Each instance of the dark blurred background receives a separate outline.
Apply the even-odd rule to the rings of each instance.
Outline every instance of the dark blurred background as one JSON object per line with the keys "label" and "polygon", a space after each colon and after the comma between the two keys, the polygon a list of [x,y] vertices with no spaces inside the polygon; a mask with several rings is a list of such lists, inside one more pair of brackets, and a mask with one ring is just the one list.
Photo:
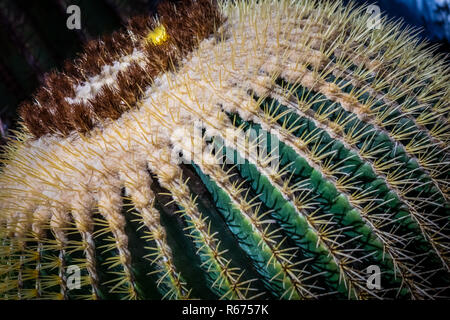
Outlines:
{"label": "dark blurred background", "polygon": [[[37,1],[16,0],[0,0],[0,146],[10,130],[16,127],[17,115],[16,110],[20,102],[31,97],[31,95],[39,85],[45,73],[54,68],[61,68],[65,59],[73,59],[81,49],[84,42],[120,28],[129,17],[138,14],[155,14],[158,0],[44,0]],[[373,3],[379,5],[382,12],[390,17],[403,17],[406,23],[424,28],[421,36],[432,42],[440,44],[440,52],[450,52],[449,46],[450,34],[450,0],[380,0],[376,1],[354,0],[361,3]],[[81,30],[69,30],[66,26],[66,20],[71,15],[66,13],[66,8],[71,5],[78,5],[81,10]]]}
{"label": "dark blurred background", "polygon": [[[450,0],[379,0],[375,1],[366,1],[369,3],[374,3],[379,5],[382,10],[392,17],[400,17],[404,19],[407,24],[418,26],[423,28],[423,35],[434,41],[444,41],[444,45],[447,45],[446,49],[448,49],[448,42],[450,39]],[[364,2],[359,0],[355,2]]]}

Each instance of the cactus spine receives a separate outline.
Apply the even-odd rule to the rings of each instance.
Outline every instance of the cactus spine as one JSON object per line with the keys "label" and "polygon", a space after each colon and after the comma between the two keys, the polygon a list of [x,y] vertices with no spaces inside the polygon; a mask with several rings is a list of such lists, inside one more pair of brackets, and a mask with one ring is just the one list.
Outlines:
{"label": "cactus spine", "polygon": [[[208,0],[188,1],[174,11],[171,5],[163,5],[159,19],[133,19],[124,33],[113,35],[109,49],[104,42],[90,44],[81,60],[58,74],[52,74],[34,100],[22,107],[23,128],[16,141],[8,144],[0,181],[0,293],[2,298],[140,298],[310,299],[323,297],[356,299],[377,298],[432,299],[449,295],[449,108],[449,70],[444,60],[396,23],[383,21],[381,30],[370,29],[365,9],[329,1],[254,1],[220,2],[217,7]],[[367,267],[374,265],[382,269],[382,288],[367,287]],[[67,270],[75,265],[81,272],[81,289],[72,289]]]}

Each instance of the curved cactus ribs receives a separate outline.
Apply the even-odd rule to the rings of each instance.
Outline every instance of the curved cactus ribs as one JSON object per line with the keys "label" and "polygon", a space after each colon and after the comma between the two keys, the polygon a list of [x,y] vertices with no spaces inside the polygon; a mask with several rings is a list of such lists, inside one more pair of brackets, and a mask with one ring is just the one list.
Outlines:
{"label": "curved cactus ribs", "polygon": [[[215,298],[238,299],[263,298],[290,299],[333,298],[340,299],[392,298],[429,299],[448,296],[450,283],[449,226],[449,132],[450,71],[444,60],[396,23],[383,20],[380,29],[370,29],[365,7],[344,6],[340,1],[244,1],[212,3],[208,0],[195,0],[160,6],[157,18],[139,17],[131,20],[126,29],[87,45],[84,53],[61,72],[51,73],[32,101],[21,106],[23,125],[18,139],[6,146],[0,182],[0,297],[9,299],[48,298],[119,298],[160,299]],[[381,288],[367,287],[367,269],[374,264],[381,269]],[[72,269],[80,270],[79,288],[73,288]]]}

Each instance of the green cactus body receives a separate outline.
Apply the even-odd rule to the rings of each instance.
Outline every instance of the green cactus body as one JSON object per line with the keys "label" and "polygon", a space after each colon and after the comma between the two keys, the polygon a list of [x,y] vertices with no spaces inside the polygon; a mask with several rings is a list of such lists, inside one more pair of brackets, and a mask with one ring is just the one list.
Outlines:
{"label": "green cactus body", "polygon": [[[116,34],[109,49],[99,48],[97,61],[88,53],[72,68],[51,76],[35,100],[22,108],[23,125],[17,140],[7,145],[0,181],[0,297],[5,299],[56,298],[128,299],[251,298],[295,299],[331,298],[336,299],[430,299],[448,296],[449,288],[449,108],[449,69],[444,61],[397,24],[382,20],[381,29],[369,29],[369,16],[364,9],[332,1],[242,1],[213,4],[208,0],[186,1],[181,8],[164,7],[158,20],[133,20],[125,32],[129,38]],[[367,286],[370,266],[381,268],[381,288]],[[80,272],[79,288],[73,288],[73,269]]]}

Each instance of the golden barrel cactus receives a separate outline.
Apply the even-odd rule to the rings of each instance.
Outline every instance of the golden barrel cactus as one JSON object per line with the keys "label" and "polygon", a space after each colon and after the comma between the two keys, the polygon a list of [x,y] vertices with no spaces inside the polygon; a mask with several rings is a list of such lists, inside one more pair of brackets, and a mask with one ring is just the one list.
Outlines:
{"label": "golden barrel cactus", "polygon": [[[48,73],[44,85],[20,109],[22,128],[5,149],[0,177],[0,299],[64,299],[83,298],[184,299],[190,298],[357,299],[428,299],[444,297],[449,294],[449,99],[449,65],[408,30],[383,18],[376,29],[366,7],[346,6],[340,1],[304,0],[212,2],[208,0],[194,0],[161,4],[156,17],[133,17],[124,30],[87,44],[84,53],[60,72]],[[370,286],[368,270],[379,269],[381,283]]]}

